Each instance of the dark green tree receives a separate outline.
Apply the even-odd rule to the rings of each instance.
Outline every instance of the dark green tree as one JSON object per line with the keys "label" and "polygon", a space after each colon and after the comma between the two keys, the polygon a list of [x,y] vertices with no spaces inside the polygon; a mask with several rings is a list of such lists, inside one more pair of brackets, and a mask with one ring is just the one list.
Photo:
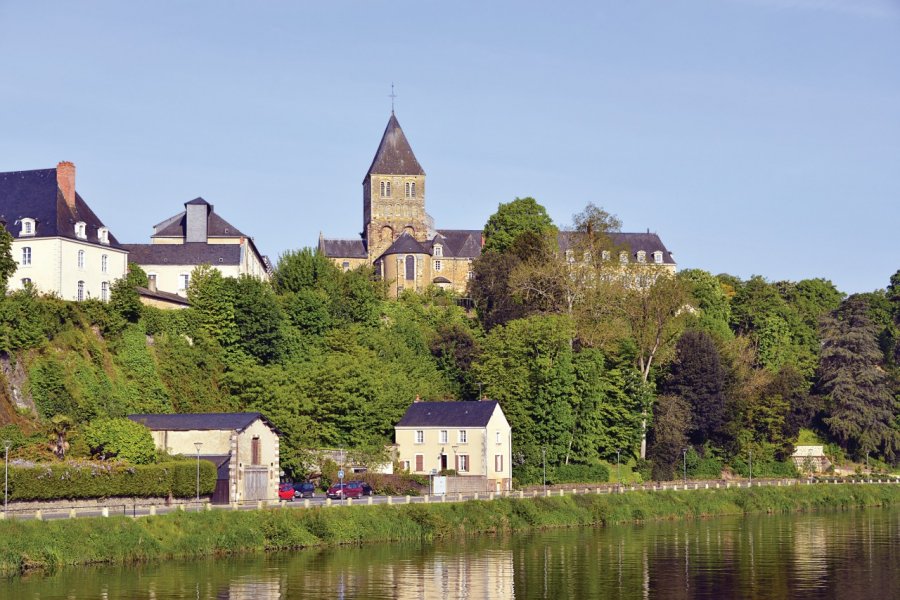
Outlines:
{"label": "dark green tree", "polygon": [[652,462],[652,477],[658,481],[674,479],[678,463],[689,444],[688,431],[692,428],[691,421],[691,409],[687,402],[678,396],[663,395],[657,398],[652,426],[649,433],[648,459]]}
{"label": "dark green tree", "polygon": [[226,278],[223,283],[226,297],[230,299],[233,310],[235,331],[237,335],[236,344],[246,353],[265,364],[275,361],[284,353],[284,340],[283,329],[285,318],[280,306],[269,284],[250,275],[242,275],[238,278]]}
{"label": "dark green tree", "polygon": [[542,237],[555,234],[556,229],[544,207],[532,197],[525,198],[517,198],[511,202],[499,204],[497,211],[489,218],[484,228],[485,244],[483,250],[487,252],[494,252],[505,253],[523,233],[529,232]]}
{"label": "dark green tree", "polygon": [[14,274],[18,267],[18,265],[12,257],[12,246],[13,238],[2,224],[0,224],[0,292],[5,293],[9,278]]}
{"label": "dark green tree", "polygon": [[84,437],[93,454],[103,459],[116,458],[126,461],[132,464],[150,464],[156,461],[156,448],[150,431],[146,426],[126,418],[99,418],[87,425],[84,431]]}

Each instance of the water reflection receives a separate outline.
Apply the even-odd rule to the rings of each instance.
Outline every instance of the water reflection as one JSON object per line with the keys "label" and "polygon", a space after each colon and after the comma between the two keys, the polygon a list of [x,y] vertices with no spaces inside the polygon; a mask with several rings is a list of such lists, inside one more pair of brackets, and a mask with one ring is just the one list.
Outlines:
{"label": "water reflection", "polygon": [[69,570],[54,576],[35,576],[0,582],[0,598],[31,599],[103,599],[167,600],[171,599],[274,600],[302,598],[480,599],[547,598],[662,598],[675,600],[693,598],[795,598],[838,597],[849,600],[900,597],[900,509],[807,515],[724,519],[583,530],[568,530],[516,536],[467,538],[432,544],[393,544],[288,553],[260,557],[210,560],[121,569],[105,568]]}

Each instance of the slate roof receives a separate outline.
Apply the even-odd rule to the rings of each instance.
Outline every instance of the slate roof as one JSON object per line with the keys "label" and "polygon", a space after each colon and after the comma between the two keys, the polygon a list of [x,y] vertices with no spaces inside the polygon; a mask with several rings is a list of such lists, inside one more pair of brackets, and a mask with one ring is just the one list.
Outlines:
{"label": "slate roof", "polygon": [[154,291],[149,289],[149,288],[137,286],[136,289],[140,296],[158,299],[163,301],[177,304],[185,306],[189,306],[189,301],[185,298],[176,294],[158,290]]}
{"label": "slate roof", "polygon": [[395,254],[430,254],[430,250],[407,232],[403,232],[381,256],[385,256]]}
{"label": "slate roof", "polygon": [[321,239],[319,244],[320,250],[326,256],[332,258],[367,258],[368,256],[364,242],[360,239]]}
{"label": "slate roof", "polygon": [[482,427],[487,425],[494,412],[495,408],[500,405],[498,401],[485,400],[475,401],[414,402],[408,409],[396,427],[429,427],[436,426],[459,427]]}
{"label": "slate roof", "polygon": [[[647,255],[647,262],[651,262],[652,252],[663,251],[663,264],[676,264],[671,252],[667,249],[657,233],[639,233],[613,232],[608,235],[615,246],[627,248],[634,259],[638,251],[644,251]],[[558,242],[560,250],[564,251],[573,246],[573,241],[579,234],[575,232],[560,231],[558,235]]]}
{"label": "slate roof", "polygon": [[[204,205],[209,206],[207,230],[208,237],[233,237],[237,236],[248,237],[239,230],[216,213],[215,213],[213,205],[199,197],[185,203],[185,205]],[[154,226],[154,234],[150,237],[185,237],[186,211],[182,211]]]}
{"label": "slate roof", "polygon": [[125,244],[121,247],[129,251],[129,261],[141,265],[193,265],[208,264],[212,266],[221,265],[239,265],[241,261],[241,246],[237,244],[208,244],[200,242],[192,242],[181,244]]}
{"label": "slate roof", "polygon": [[438,236],[442,238],[440,242],[443,246],[443,254],[448,257],[467,258],[477,258],[481,253],[481,248],[482,230],[446,230],[442,229],[437,231],[437,235],[433,241],[437,241]]}
{"label": "slate roof", "polygon": [[[52,237],[59,237],[99,244],[98,229],[105,226],[76,191],[75,198],[75,213],[71,211],[58,187],[56,168],[0,173],[0,220],[6,221],[6,229],[14,238],[18,238],[21,229],[19,220],[23,218],[32,218],[36,220],[35,238]],[[85,222],[86,226],[87,240],[76,238],[74,224],[79,221]],[[109,244],[102,245],[116,248],[122,248],[117,239],[109,232]]]}
{"label": "slate roof", "polygon": [[128,419],[142,424],[153,430],[183,431],[198,430],[233,430],[242,431],[260,418],[279,435],[280,433],[260,412],[250,412],[248,413],[206,413],[184,414],[137,414],[127,415]]}
{"label": "slate roof", "polygon": [[392,113],[367,175],[376,174],[421,175],[425,173],[415,156],[407,139],[395,115]]}

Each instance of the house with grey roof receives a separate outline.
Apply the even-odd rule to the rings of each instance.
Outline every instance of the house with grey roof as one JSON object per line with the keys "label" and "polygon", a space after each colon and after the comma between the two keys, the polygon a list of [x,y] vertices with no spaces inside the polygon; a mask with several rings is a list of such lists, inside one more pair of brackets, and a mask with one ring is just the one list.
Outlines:
{"label": "house with grey roof", "polygon": [[[214,206],[199,196],[184,204],[185,210],[155,225],[150,244],[123,244],[130,254],[129,260],[139,265],[148,273],[148,283],[146,287],[151,293],[160,292],[186,297],[191,273],[197,266],[206,264],[218,270],[226,277],[237,277],[244,274],[267,280],[271,273],[271,267],[267,257],[261,254],[252,239],[215,212]],[[146,303],[152,303],[150,294],[142,294],[142,300]]]}
{"label": "house with grey roof", "polygon": [[403,469],[414,474],[439,474],[454,470],[457,477],[470,478],[476,485],[470,489],[492,491],[511,490],[511,451],[512,431],[498,401],[489,400],[473,401],[420,401],[417,397],[395,427],[396,453]]}
{"label": "house with grey roof", "polygon": [[179,454],[213,462],[217,467],[218,475],[216,489],[212,498],[212,503],[224,503],[276,499],[280,477],[279,454],[279,430],[260,413],[155,414],[131,414],[126,418],[149,427],[157,449],[174,455]]}
{"label": "house with grey roof", "polygon": [[12,291],[31,286],[40,293],[56,295],[63,299],[79,301],[94,298],[106,302],[110,296],[112,283],[127,272],[127,251],[76,190],[76,166],[70,162],[59,162],[57,168],[0,173],[0,223],[13,238],[12,250],[17,269],[8,282],[8,289]]}

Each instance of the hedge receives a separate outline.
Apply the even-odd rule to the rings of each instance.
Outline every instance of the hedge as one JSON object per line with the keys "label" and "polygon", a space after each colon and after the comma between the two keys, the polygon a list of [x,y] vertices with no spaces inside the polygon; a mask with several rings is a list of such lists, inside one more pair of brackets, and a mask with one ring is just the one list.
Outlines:
{"label": "hedge", "polygon": [[[73,463],[45,464],[28,467],[9,466],[9,500],[50,500],[119,497],[166,497],[170,496],[183,498],[192,497],[197,493],[197,463],[190,461],[172,461],[151,465],[129,465],[121,463]],[[216,466],[208,461],[200,460],[200,494],[211,494],[215,489],[217,474]]]}

